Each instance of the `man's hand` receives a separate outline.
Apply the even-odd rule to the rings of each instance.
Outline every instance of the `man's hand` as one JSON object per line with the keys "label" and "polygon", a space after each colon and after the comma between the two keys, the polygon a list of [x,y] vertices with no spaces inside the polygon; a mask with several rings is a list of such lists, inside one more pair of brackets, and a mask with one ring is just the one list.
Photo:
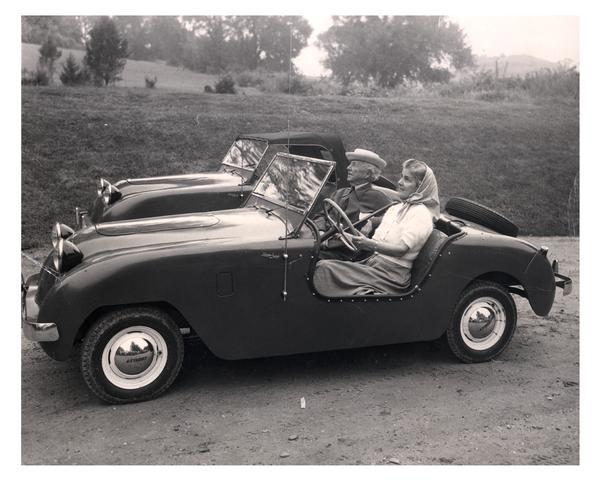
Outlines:
{"label": "man's hand", "polygon": [[360,230],[360,231],[363,235],[367,236],[370,234],[373,229],[373,225],[370,219],[369,219]]}
{"label": "man's hand", "polygon": [[322,246],[322,248],[328,250],[328,249],[332,249],[339,248],[345,246],[343,242],[339,239],[339,234],[334,235],[328,239],[326,241]]}

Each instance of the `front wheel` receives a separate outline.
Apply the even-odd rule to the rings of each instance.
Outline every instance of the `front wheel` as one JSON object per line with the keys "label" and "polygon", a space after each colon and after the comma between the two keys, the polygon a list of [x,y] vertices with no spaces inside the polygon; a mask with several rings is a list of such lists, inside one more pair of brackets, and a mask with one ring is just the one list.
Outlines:
{"label": "front wheel", "polygon": [[499,284],[488,282],[476,282],[465,290],[457,303],[451,320],[446,333],[447,340],[452,351],[462,362],[471,363],[488,361],[496,357],[507,347],[516,329],[517,317],[516,307],[513,299],[506,289]]}
{"label": "front wheel", "polygon": [[125,403],[148,400],[161,394],[168,389],[175,379],[182,365],[184,348],[182,336],[175,322],[163,311],[151,308],[142,307],[124,309],[107,313],[94,324],[85,337],[81,351],[81,371],[86,384],[99,398],[110,403]]}

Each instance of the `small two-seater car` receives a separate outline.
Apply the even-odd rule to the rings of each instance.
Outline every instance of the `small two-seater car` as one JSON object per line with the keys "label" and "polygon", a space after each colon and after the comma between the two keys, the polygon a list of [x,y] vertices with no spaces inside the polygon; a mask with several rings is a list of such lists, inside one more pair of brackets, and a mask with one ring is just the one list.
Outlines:
{"label": "small two-seater car", "polygon": [[[415,262],[410,286],[402,295],[329,298],[321,294],[312,277],[323,237],[310,217],[319,196],[335,166],[335,162],[279,153],[265,170],[242,208],[100,223],[74,231],[58,226],[53,229],[53,249],[40,271],[23,284],[22,325],[27,337],[40,343],[44,351],[55,360],[66,360],[79,343],[82,377],[93,392],[106,402],[121,403],[150,399],[164,392],[174,381],[182,364],[185,332],[197,336],[217,356],[229,360],[432,340],[445,335],[456,357],[467,362],[487,361],[499,355],[511,340],[518,318],[512,294],[524,296],[537,315],[546,315],[552,307],[557,285],[567,294],[572,283],[547,258],[548,249],[462,221],[442,216]],[[335,204],[329,214],[336,229],[343,233],[346,226],[334,214]]]}
{"label": "small two-seater car", "polygon": [[[76,207],[76,228],[103,222],[177,214],[238,208],[245,201],[275,153],[285,152],[297,155],[334,161],[335,168],[327,182],[331,190],[348,186],[347,177],[348,161],[341,138],[335,134],[298,131],[282,131],[280,132],[244,134],[237,137],[225,155],[218,171],[172,176],[126,179],[113,184],[102,178],[98,181],[97,195],[89,210]],[[393,183],[382,176],[374,183],[383,187],[394,188]]]}

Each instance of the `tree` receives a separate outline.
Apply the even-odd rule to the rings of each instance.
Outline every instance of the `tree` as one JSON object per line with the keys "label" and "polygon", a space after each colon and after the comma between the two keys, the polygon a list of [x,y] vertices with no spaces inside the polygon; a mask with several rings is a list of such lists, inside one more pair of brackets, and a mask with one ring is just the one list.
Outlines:
{"label": "tree", "polygon": [[119,75],[125,66],[128,54],[128,46],[127,39],[122,36],[119,32],[114,21],[108,17],[101,17],[94,25],[89,33],[89,39],[86,43],[86,54],[84,58],[84,62],[89,68],[95,79],[106,86],[120,79]]}
{"label": "tree", "polygon": [[60,75],[60,79],[63,85],[70,86],[83,85],[89,81],[89,72],[85,68],[81,68],[77,62],[73,54],[69,53]]}
{"label": "tree", "polygon": [[471,49],[465,44],[464,35],[459,26],[440,16],[364,16],[362,17],[333,17],[333,25],[319,37],[319,45],[325,49],[327,56],[323,64],[332,71],[333,76],[346,85],[355,80],[367,85],[371,80],[381,87],[392,87],[410,80],[425,82],[449,81],[452,69],[460,69],[473,64]]}
{"label": "tree", "polygon": [[54,76],[55,66],[55,62],[62,54],[62,52],[58,50],[55,39],[52,35],[48,35],[46,39],[39,49],[40,57],[38,61],[38,69],[42,70],[47,72],[48,77],[51,83]]}
{"label": "tree", "polygon": [[186,35],[186,31],[176,17],[168,16],[155,16],[148,19],[148,31],[149,43],[153,58],[164,60],[171,65],[180,65]]}
{"label": "tree", "polygon": [[161,59],[172,65],[177,65],[181,64],[183,49],[187,34],[188,33],[177,17],[171,16],[117,16],[113,18],[118,28],[128,40],[129,58],[139,60],[152,60]]}
{"label": "tree", "polygon": [[116,24],[118,30],[127,38],[128,44],[129,58],[137,60],[155,60],[152,50],[152,45],[148,25],[150,17],[140,16],[116,16],[112,18]]}
{"label": "tree", "polygon": [[83,17],[73,16],[21,16],[21,39],[22,43],[42,44],[50,34],[52,36],[57,46],[63,48],[83,48],[84,44],[82,33]]}
{"label": "tree", "polygon": [[184,64],[188,65],[192,62],[195,66],[194,70],[211,73],[222,73],[227,69],[231,62],[231,54],[228,42],[230,35],[227,17],[217,16],[189,16],[183,18],[183,25],[193,34],[188,40],[184,49]]}
{"label": "tree", "polygon": [[306,45],[312,32],[312,28],[304,17],[290,16],[238,16],[240,17],[229,17],[230,39],[236,53],[234,60],[236,64],[243,68],[251,70],[262,68],[269,71],[288,71],[290,58],[290,33],[291,35],[291,57],[295,58]]}
{"label": "tree", "polygon": [[185,28],[192,32],[197,41],[188,39],[185,49],[185,63],[189,64],[191,59],[205,63],[198,69],[216,74],[228,70],[253,70],[259,68],[271,71],[285,71],[289,68],[290,54],[290,29],[292,34],[292,58],[296,57],[307,44],[312,29],[306,20],[301,17],[271,16],[198,16],[181,18]]}

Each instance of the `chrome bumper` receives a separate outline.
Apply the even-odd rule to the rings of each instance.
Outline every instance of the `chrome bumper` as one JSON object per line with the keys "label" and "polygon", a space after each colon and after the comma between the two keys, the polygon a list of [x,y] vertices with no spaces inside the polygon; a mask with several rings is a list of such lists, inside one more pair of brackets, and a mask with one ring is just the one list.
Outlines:
{"label": "chrome bumper", "polygon": [[555,259],[552,264],[552,269],[555,277],[560,279],[555,282],[556,287],[563,288],[563,296],[568,295],[572,292],[572,279],[564,275],[558,273],[558,263]]}
{"label": "chrome bumper", "polygon": [[38,287],[38,283],[39,273],[28,278],[24,283],[22,279],[21,292],[21,321],[23,332],[28,339],[38,342],[44,342],[57,341],[59,337],[58,329],[55,323],[37,323],[39,308],[35,300]]}

